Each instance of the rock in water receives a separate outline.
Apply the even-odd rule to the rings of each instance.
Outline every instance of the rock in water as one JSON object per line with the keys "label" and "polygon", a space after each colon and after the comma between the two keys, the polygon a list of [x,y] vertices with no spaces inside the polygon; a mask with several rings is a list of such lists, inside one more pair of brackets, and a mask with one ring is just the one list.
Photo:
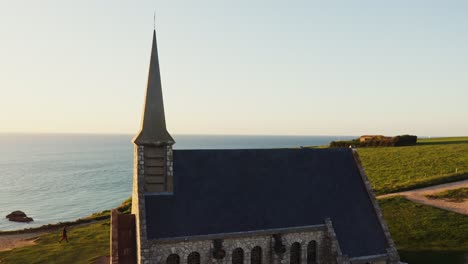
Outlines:
{"label": "rock in water", "polygon": [[27,216],[24,212],[17,210],[19,211],[14,211],[6,216],[6,218],[17,217],[27,217]]}
{"label": "rock in water", "polygon": [[19,211],[14,211],[6,216],[6,217],[9,221],[20,222],[30,222],[34,220],[30,217],[26,217],[28,216],[23,212],[18,210]]}

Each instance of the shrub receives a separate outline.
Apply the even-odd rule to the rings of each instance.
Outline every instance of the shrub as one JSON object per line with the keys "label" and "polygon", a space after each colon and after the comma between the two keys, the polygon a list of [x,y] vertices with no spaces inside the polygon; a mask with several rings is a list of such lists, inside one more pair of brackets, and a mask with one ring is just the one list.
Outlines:
{"label": "shrub", "polygon": [[407,146],[416,145],[417,141],[417,136],[411,135],[400,135],[402,136],[397,136],[393,139],[395,139],[395,146]]}
{"label": "shrub", "polygon": [[358,139],[351,140],[345,141],[332,141],[328,147],[335,148],[348,148],[349,146],[358,147],[379,147],[402,146],[407,146],[416,145],[417,140],[417,136],[411,135],[402,135],[394,137],[385,137],[377,136],[370,140],[362,142]]}
{"label": "shrub", "polygon": [[358,139],[353,139],[355,140],[341,141],[332,141],[329,146],[331,148],[348,148],[350,146],[356,147],[360,145],[360,143]]}

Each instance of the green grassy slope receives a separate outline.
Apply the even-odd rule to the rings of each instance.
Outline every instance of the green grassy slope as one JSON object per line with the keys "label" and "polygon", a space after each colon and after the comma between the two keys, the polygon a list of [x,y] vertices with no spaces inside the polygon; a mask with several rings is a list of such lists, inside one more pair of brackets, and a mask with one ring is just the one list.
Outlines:
{"label": "green grassy slope", "polygon": [[379,200],[379,202],[393,239],[394,239],[403,261],[413,264],[461,264],[464,252],[468,252],[468,217],[466,216],[435,208],[411,202],[401,197],[396,197]]}
{"label": "green grassy slope", "polygon": [[464,179],[468,179],[468,137],[461,137],[459,138],[446,138],[426,139],[418,141],[418,145],[406,147],[391,147],[359,148],[358,152],[362,161],[365,170],[372,184],[376,194],[382,194],[406,190],[448,182]]}
{"label": "green grassy slope", "polygon": [[[83,218],[92,220],[97,219],[107,219],[107,220],[96,222],[82,226],[72,226],[81,221],[72,222],[68,223],[68,233],[69,243],[64,242],[58,243],[61,238],[61,234],[63,223],[54,225],[46,226],[45,230],[51,233],[39,237],[35,245],[14,249],[10,251],[0,252],[0,263],[22,264],[45,263],[49,264],[60,263],[72,264],[77,263],[92,263],[97,257],[109,255],[110,248],[110,211],[108,210]],[[116,209],[122,214],[130,213],[131,207],[131,198],[129,198]],[[36,228],[37,231],[44,230],[40,228]],[[15,232],[3,232],[7,234]]]}
{"label": "green grassy slope", "polygon": [[426,138],[418,139],[418,144],[421,145],[429,145],[448,144],[452,144],[467,143],[468,139],[468,137],[446,137],[444,138]]}
{"label": "green grassy slope", "polygon": [[36,245],[19,248],[4,252],[0,252],[0,263],[23,264],[45,263],[49,264],[60,263],[74,264],[75,263],[91,263],[96,257],[109,255],[110,226],[109,219],[101,222],[91,224],[87,226],[70,228],[68,233],[69,243],[64,242],[59,243],[61,236],[61,229],[58,229],[56,232],[41,236],[37,241]]}

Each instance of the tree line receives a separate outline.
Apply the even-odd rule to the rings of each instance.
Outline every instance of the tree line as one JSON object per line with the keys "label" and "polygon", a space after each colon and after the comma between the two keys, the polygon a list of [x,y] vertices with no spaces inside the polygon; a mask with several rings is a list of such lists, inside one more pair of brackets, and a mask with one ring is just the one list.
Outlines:
{"label": "tree line", "polygon": [[417,141],[417,136],[413,135],[401,135],[393,137],[377,137],[361,142],[359,138],[351,140],[343,141],[332,141],[328,147],[334,148],[353,147],[390,147],[407,146],[416,145]]}

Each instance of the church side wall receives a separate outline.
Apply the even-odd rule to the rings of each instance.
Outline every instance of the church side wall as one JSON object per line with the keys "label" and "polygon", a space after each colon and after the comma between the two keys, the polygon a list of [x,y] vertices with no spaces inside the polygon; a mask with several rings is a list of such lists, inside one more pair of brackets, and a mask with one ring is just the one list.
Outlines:
{"label": "church side wall", "polygon": [[281,233],[282,241],[286,248],[286,253],[279,255],[274,252],[274,239],[271,234],[265,235],[256,235],[232,238],[225,237],[222,241],[222,248],[226,254],[223,259],[217,260],[213,258],[212,253],[214,248],[213,243],[213,239],[198,240],[177,242],[171,242],[149,241],[150,252],[149,255],[149,263],[154,264],[165,264],[169,255],[174,254],[178,255],[180,259],[180,264],[187,264],[187,258],[192,252],[196,252],[200,254],[201,264],[210,263],[225,264],[232,263],[233,251],[238,248],[242,249],[244,253],[244,263],[250,263],[251,253],[253,248],[259,246],[262,250],[262,264],[277,264],[290,263],[290,251],[292,244],[298,242],[301,246],[301,263],[307,264],[307,247],[309,242],[314,241],[317,243],[317,264],[327,263],[331,253],[328,249],[329,247],[321,245],[327,243],[325,227],[323,230],[308,232]]}

